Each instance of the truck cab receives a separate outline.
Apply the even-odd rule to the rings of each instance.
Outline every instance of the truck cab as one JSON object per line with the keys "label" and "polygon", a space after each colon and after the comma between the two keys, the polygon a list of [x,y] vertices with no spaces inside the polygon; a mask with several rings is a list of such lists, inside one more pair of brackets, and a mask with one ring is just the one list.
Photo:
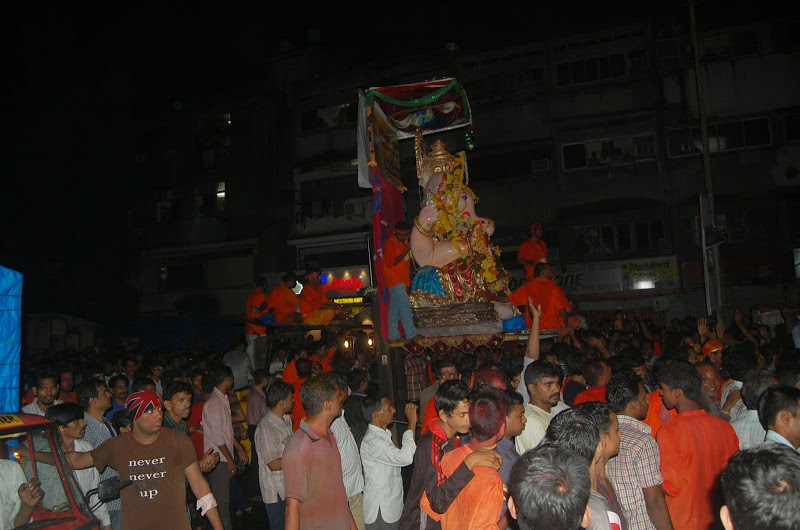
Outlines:
{"label": "truck cab", "polygon": [[[71,468],[63,453],[55,423],[41,416],[28,414],[0,414],[0,478],[9,494],[8,503],[0,503],[0,527],[11,528],[20,502],[17,492],[23,481],[39,480],[44,497],[36,507],[29,522],[15,528],[30,529],[44,528],[61,530],[74,529],[100,529],[100,524],[87,504],[86,498],[76,482]],[[9,514],[2,512],[14,510]]]}

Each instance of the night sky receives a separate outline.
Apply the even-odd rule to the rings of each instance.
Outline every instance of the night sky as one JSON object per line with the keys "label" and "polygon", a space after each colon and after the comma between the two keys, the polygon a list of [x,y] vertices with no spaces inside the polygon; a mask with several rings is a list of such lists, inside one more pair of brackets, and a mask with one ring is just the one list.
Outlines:
{"label": "night sky", "polygon": [[[269,58],[275,55],[282,39],[302,45],[309,28],[318,28],[330,54],[346,65],[439,49],[448,42],[456,42],[464,49],[484,49],[635,20],[656,20],[668,32],[675,22],[686,24],[686,5],[679,1],[566,2],[359,3],[359,9],[345,9],[329,3],[304,3],[293,12],[264,1],[257,8],[184,2],[136,3],[123,7],[109,3],[28,2],[4,12],[6,124],[12,163],[4,172],[0,221],[0,265],[20,270],[25,276],[24,310],[35,312],[63,312],[119,328],[135,311],[135,292],[125,284],[134,268],[142,241],[126,229],[128,208],[149,195],[149,189],[131,178],[131,151],[136,131],[149,116],[168,111],[175,99],[194,100],[262,80]],[[698,21],[701,31],[708,24],[727,25],[780,16],[780,2],[698,2]]]}

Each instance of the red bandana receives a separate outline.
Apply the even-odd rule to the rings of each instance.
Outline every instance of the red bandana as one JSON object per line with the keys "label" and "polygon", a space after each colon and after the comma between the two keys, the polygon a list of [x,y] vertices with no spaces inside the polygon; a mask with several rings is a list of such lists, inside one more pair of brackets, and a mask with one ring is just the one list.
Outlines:
{"label": "red bandana", "polygon": [[161,408],[162,404],[158,395],[153,391],[143,389],[133,393],[126,399],[126,410],[130,413],[134,414],[132,421],[137,421],[146,411],[156,408]]}

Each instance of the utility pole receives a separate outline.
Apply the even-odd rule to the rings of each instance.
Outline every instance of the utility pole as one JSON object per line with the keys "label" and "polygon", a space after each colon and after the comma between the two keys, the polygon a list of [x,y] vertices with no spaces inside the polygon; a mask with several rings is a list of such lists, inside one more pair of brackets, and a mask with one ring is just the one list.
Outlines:
{"label": "utility pole", "polygon": [[702,196],[700,202],[701,224],[701,242],[703,255],[706,308],[709,315],[715,309],[718,319],[723,318],[722,311],[723,298],[721,270],[719,255],[719,244],[714,244],[709,250],[706,246],[705,228],[711,228],[716,224],[715,209],[711,171],[707,121],[705,102],[705,92],[702,80],[696,24],[694,0],[688,0],[690,29],[693,50],[698,112],[700,125],[705,188],[705,201]]}

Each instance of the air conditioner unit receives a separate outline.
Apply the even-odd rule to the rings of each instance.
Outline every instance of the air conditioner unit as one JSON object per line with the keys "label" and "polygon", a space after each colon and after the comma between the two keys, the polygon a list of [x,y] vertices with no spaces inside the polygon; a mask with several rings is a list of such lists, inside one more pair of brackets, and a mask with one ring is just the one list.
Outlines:
{"label": "air conditioner unit", "polygon": [[532,171],[535,173],[549,171],[551,170],[551,160],[544,158],[542,159],[536,159],[532,160]]}

